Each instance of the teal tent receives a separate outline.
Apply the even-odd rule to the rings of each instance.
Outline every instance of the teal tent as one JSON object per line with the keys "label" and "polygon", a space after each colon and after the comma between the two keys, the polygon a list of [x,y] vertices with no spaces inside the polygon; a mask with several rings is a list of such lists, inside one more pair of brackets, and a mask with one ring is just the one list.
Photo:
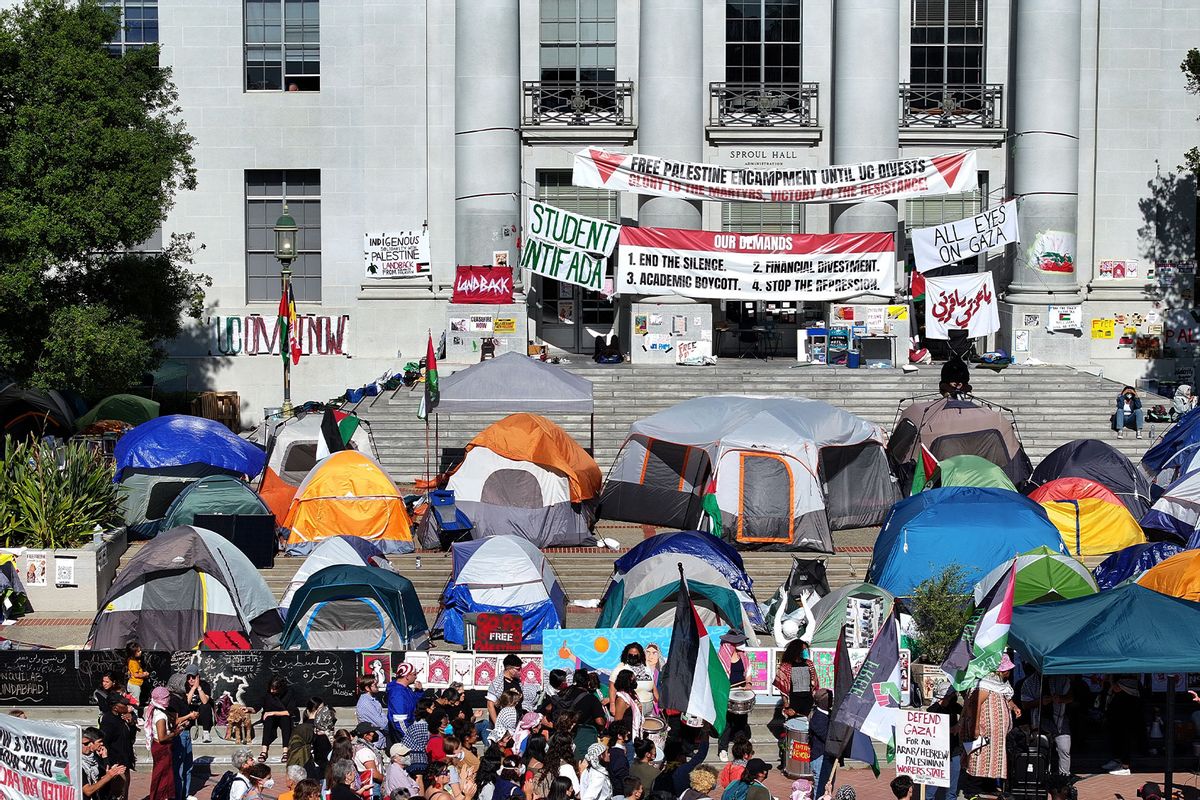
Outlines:
{"label": "teal tent", "polygon": [[210,475],[194,481],[180,492],[173,501],[160,525],[159,530],[166,530],[183,525],[192,525],[197,515],[271,515],[272,513],[250,486],[240,479],[227,475]]}
{"label": "teal tent", "polygon": [[[677,579],[657,586],[644,593],[624,597],[624,584],[617,584],[612,593],[606,600],[596,628],[670,627],[681,582]],[[719,586],[688,580],[688,588],[697,610],[707,625],[725,625],[734,630],[742,632],[753,639],[754,632],[736,593],[727,586]]]}
{"label": "teal tent", "polygon": [[291,598],[281,643],[282,649],[371,651],[376,650],[424,650],[429,648],[428,627],[420,601],[411,581],[393,572],[378,567],[348,564],[339,564],[324,568],[310,576]]}
{"label": "teal tent", "polygon": [[89,411],[76,421],[77,429],[81,430],[101,420],[116,420],[136,426],[158,417],[160,406],[158,402],[130,394],[115,394],[107,397],[100,401]]}

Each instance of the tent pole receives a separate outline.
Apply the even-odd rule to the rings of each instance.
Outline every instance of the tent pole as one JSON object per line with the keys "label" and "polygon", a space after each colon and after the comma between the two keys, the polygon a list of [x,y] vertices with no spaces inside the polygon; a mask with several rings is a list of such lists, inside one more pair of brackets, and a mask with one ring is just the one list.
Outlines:
{"label": "tent pole", "polygon": [[1166,715],[1165,723],[1167,727],[1164,733],[1164,744],[1166,752],[1164,780],[1164,796],[1170,799],[1173,795],[1174,730],[1174,714],[1176,687],[1176,675],[1173,673],[1168,675],[1167,682]]}
{"label": "tent pole", "polygon": [[595,458],[594,437],[595,436],[594,429],[594,410],[590,416],[589,421],[590,441],[589,446],[592,457]]}

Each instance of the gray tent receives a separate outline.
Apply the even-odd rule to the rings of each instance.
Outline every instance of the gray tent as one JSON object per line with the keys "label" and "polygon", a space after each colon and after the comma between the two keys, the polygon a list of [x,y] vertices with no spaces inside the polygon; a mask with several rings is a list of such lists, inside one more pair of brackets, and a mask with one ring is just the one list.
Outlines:
{"label": "gray tent", "polygon": [[730,396],[697,397],[634,423],[601,494],[601,517],[685,529],[696,528],[701,521],[703,497],[712,478],[724,538],[746,549],[797,549],[833,552],[831,531],[879,524],[900,495],[883,450],[884,435],[878,426],[824,402],[801,398]]}
{"label": "gray tent", "polygon": [[571,414],[593,414],[593,391],[591,382],[560,367],[515,353],[506,353],[493,359],[486,360],[450,375],[440,382],[440,397],[436,413],[460,413],[521,412]]}
{"label": "gray tent", "polygon": [[275,643],[283,627],[275,600],[262,575],[232,543],[213,532],[187,525],[170,529],[142,547],[119,574],[100,607],[89,634],[89,648],[104,650],[121,648],[136,638],[146,650],[192,650],[198,647],[208,632],[230,632],[245,635],[256,648]]}

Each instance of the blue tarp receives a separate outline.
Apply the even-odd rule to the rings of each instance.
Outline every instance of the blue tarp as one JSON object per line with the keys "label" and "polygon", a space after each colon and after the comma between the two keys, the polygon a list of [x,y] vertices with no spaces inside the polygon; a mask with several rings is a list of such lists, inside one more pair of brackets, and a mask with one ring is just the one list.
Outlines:
{"label": "blue tarp", "polygon": [[1135,577],[1164,560],[1186,549],[1172,542],[1152,542],[1133,545],[1122,549],[1104,559],[1092,572],[1101,591],[1112,589],[1130,578]]}
{"label": "blue tarp", "polygon": [[1149,475],[1156,475],[1171,458],[1182,449],[1190,445],[1200,443],[1200,406],[1184,414],[1142,457],[1142,463]]}
{"label": "blue tarp", "polygon": [[968,587],[977,582],[992,569],[1007,560],[1041,546],[1066,554],[1059,533],[1038,504],[1021,495],[1002,489],[978,487],[948,487],[930,490],[902,500],[894,505],[877,539],[866,580],[900,597],[909,596],[920,582],[939,573],[948,565],[956,563],[965,568]]}
{"label": "blue tarp", "polygon": [[119,481],[130,470],[167,468],[196,464],[203,464],[252,478],[261,472],[267,456],[262,448],[236,435],[220,423],[202,418],[183,415],[170,415],[152,420],[137,426],[122,437],[115,447],[116,476]]}

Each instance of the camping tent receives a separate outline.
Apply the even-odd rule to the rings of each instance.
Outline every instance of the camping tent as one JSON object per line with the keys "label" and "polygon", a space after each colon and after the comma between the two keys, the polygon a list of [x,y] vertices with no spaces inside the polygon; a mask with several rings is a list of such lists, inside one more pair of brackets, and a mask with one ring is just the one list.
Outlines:
{"label": "camping tent", "polygon": [[1052,480],[1066,478],[1083,478],[1099,484],[1110,490],[1124,505],[1135,520],[1141,518],[1150,505],[1150,491],[1148,479],[1124,454],[1107,443],[1093,439],[1077,439],[1061,445],[1045,457],[1038,465],[1030,479],[1032,486],[1040,486]]}
{"label": "camping tent", "polygon": [[[596,499],[603,479],[596,461],[561,428],[543,416],[518,412],[485,428],[467,444],[465,458],[454,470],[445,487],[454,492],[456,505],[472,520],[474,538],[511,534],[527,538],[539,547],[572,546],[591,542],[591,532],[595,519]],[[438,547],[437,527],[433,514],[427,514],[420,538],[423,546],[433,549]]]}
{"label": "camping tent", "polygon": [[136,426],[158,417],[160,406],[158,402],[132,394],[116,394],[106,397],[97,403],[85,414],[76,420],[76,428],[81,430],[101,420],[116,420]]}
{"label": "camping tent", "polygon": [[193,523],[197,515],[211,514],[232,515],[269,515],[270,511],[254,491],[243,481],[228,475],[213,475],[201,478],[187,485],[177,496],[166,513],[160,525],[163,530]]}
{"label": "camping tent", "polygon": [[969,400],[943,397],[935,400],[911,403],[901,414],[888,443],[887,452],[896,467],[897,478],[906,493],[909,489],[922,446],[928,449],[935,459],[941,461],[956,455],[971,454],[985,458],[1000,467],[1014,485],[1020,486],[1032,473],[1032,466],[1021,444],[1014,424],[997,410]]}
{"label": "camping tent", "polygon": [[[1044,546],[1016,556],[1016,576],[1013,601],[1014,606],[1053,601],[1095,594],[1098,588],[1094,578],[1080,562]],[[1012,564],[1011,560],[997,566],[976,584],[973,591],[974,602],[978,605],[999,581],[1005,579]]]}
{"label": "camping tent", "polygon": [[293,596],[284,628],[281,645],[282,649],[368,651],[381,650],[418,650],[429,649],[428,626],[415,589],[411,581],[391,571],[362,565],[340,564],[325,567],[309,577]]}
{"label": "camping tent", "polygon": [[878,524],[899,494],[882,448],[883,432],[876,425],[823,402],[801,398],[758,397],[729,395],[694,398],[635,422],[607,478],[601,498],[601,517],[685,529],[698,527],[703,507],[713,509],[725,538],[747,549],[802,549],[833,552],[830,531]]}
{"label": "camping tent", "polygon": [[519,536],[496,536],[453,544],[453,573],[442,595],[442,610],[435,626],[447,643],[464,644],[464,614],[481,612],[515,614],[523,618],[523,643],[541,644],[543,630],[566,627],[566,597],[550,563],[536,546]]}
{"label": "camping tent", "polygon": [[222,424],[204,418],[182,415],[171,415],[151,420],[135,427],[119,440],[114,451],[117,480],[124,480],[127,476],[141,472],[182,477],[196,477],[217,472],[254,478],[261,471],[265,462],[265,453],[262,448],[234,434]]}
{"label": "camping tent", "polygon": [[935,575],[948,565],[957,563],[966,570],[965,579],[973,583],[995,567],[1018,554],[1044,545],[1057,552],[1064,552],[1059,534],[1039,505],[1019,494],[995,488],[951,487],[922,492],[898,502],[891,511],[876,541],[866,580],[898,596],[909,596],[920,582]]}
{"label": "camping tent", "polygon": [[371,541],[354,536],[341,535],[325,539],[316,545],[292,578],[280,604],[280,612],[286,619],[291,599],[296,591],[315,573],[331,566],[340,565],[370,566],[390,571],[394,571],[383,552]]}
{"label": "camping tent", "polygon": [[1145,542],[1146,538],[1140,526],[1123,505],[1092,497],[1085,497],[1080,499],[1049,500],[1041,503],[1050,521],[1059,530],[1064,544],[1070,553],[1079,556],[1108,554],[1129,546]]}
{"label": "camping tent", "polygon": [[1152,499],[1158,499],[1154,494],[1155,489],[1161,490],[1167,488],[1185,474],[1194,470],[1200,469],[1200,442],[1183,447],[1168,459],[1153,475],[1152,488]]}
{"label": "camping tent", "polygon": [[15,383],[10,383],[0,391],[0,433],[17,439],[33,437],[54,436],[66,439],[75,432],[75,415],[68,400],[60,392],[23,389]]}
{"label": "camping tent", "polygon": [[351,450],[344,450],[333,454],[315,466],[297,490],[284,524],[290,531],[286,546],[287,555],[308,555],[317,542],[330,537],[345,534],[371,539],[384,553],[408,553],[414,549],[409,517],[401,493],[378,462],[366,454]]}
{"label": "camping tent", "polygon": [[939,462],[925,488],[929,489],[943,487],[963,486],[988,487],[1017,491],[1013,483],[999,466],[980,456],[969,454],[962,454],[947,458]]}
{"label": "camping tent", "polygon": [[256,649],[272,644],[283,626],[272,594],[261,574],[231,542],[208,530],[183,525],[163,533],[142,547],[118,574],[94,618],[87,646],[100,651],[121,648],[136,638],[146,650],[195,650],[207,632],[234,632],[247,636]]}
{"label": "camping tent", "polygon": [[1194,470],[1185,474],[1168,487],[1141,518],[1143,528],[1158,531],[1181,543],[1185,543],[1200,526],[1200,470]]}
{"label": "camping tent", "polygon": [[1188,446],[1200,443],[1200,406],[1186,413],[1173,424],[1142,457],[1141,464],[1147,474],[1156,475],[1171,458]]}
{"label": "camping tent", "polygon": [[1153,542],[1129,546],[1114,553],[1099,564],[1092,572],[1100,590],[1109,590],[1132,578],[1136,579],[1153,566],[1183,551],[1183,547],[1177,544],[1168,542]]}
{"label": "camping tent", "polygon": [[1165,560],[1146,571],[1136,582],[1140,585],[1171,596],[1200,602],[1200,550],[1186,550]]}
{"label": "camping tent", "polygon": [[878,628],[870,619],[864,619],[861,611],[863,606],[878,604],[877,613],[871,616],[879,623],[888,618],[896,599],[890,592],[866,582],[848,584],[821,598],[811,609],[813,617],[812,628],[807,634],[810,646],[816,648],[836,648],[843,625],[849,625],[847,632],[848,640],[860,643],[856,646],[868,646]]}

